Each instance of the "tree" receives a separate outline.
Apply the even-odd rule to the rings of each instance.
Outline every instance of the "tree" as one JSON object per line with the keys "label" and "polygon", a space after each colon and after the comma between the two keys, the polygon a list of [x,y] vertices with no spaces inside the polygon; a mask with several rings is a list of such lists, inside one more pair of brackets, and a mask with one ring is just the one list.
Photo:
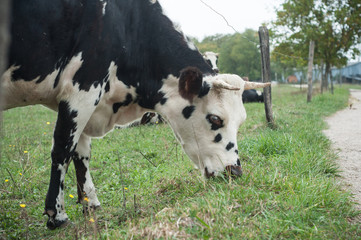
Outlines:
{"label": "tree", "polygon": [[219,53],[223,43],[228,40],[229,36],[229,35],[216,34],[216,35],[209,36],[204,38],[202,42],[195,41],[195,43],[200,51],[201,52],[212,51],[218,53]]}
{"label": "tree", "polygon": [[260,51],[258,47],[258,34],[255,30],[247,29],[244,33],[240,34],[235,34],[227,37],[227,41],[224,41],[221,47],[220,52],[219,63],[219,67],[222,72],[227,72],[249,77],[252,80],[261,80],[261,64]]}
{"label": "tree", "polygon": [[[287,43],[294,51],[298,53],[300,58],[307,59],[308,48],[308,44],[311,40],[315,40],[315,62],[319,64],[323,61],[325,65],[326,80],[333,66],[341,67],[347,63],[347,56],[350,54],[354,56],[360,53],[355,46],[360,40],[361,36],[361,6],[358,0],[286,0],[281,6],[281,9],[277,11],[277,19],[274,23],[273,29],[279,45]],[[278,52],[283,53],[283,48],[276,48]]]}

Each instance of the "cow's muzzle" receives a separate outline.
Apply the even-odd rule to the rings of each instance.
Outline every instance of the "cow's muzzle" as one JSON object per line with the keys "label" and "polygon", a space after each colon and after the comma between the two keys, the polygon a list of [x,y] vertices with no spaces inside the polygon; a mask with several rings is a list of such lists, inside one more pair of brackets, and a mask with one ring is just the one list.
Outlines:
{"label": "cow's muzzle", "polygon": [[242,174],[242,170],[241,166],[240,166],[228,165],[230,166],[226,166],[225,171],[226,176],[236,177],[240,177]]}
{"label": "cow's muzzle", "polygon": [[[242,174],[242,170],[241,166],[240,166],[228,165],[230,166],[226,166],[224,173],[225,176],[230,177],[228,176],[235,177],[240,177]],[[205,176],[208,178],[214,177],[215,176],[214,172],[209,172],[206,166],[205,171]]]}

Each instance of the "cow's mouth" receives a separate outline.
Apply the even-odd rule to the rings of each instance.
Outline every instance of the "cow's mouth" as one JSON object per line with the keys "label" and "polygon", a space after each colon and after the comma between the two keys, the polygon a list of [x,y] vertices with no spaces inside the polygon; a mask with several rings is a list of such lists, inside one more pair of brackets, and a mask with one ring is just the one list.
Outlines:
{"label": "cow's mouth", "polygon": [[236,177],[240,177],[242,174],[242,170],[241,166],[228,165],[230,166],[226,166],[225,171],[225,175],[227,176]]}
{"label": "cow's mouth", "polygon": [[[224,176],[229,177],[229,176],[234,178],[236,177],[240,177],[242,174],[242,170],[241,166],[238,166],[230,165],[225,167]],[[205,176],[208,178],[215,177],[215,172],[209,172],[207,167],[205,167]]]}

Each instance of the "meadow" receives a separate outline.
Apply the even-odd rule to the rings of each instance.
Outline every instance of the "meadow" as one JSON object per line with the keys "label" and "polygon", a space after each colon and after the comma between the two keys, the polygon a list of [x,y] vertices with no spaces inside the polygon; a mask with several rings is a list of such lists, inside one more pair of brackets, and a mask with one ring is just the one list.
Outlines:
{"label": "meadow", "polygon": [[91,167],[93,179],[102,208],[84,216],[82,204],[76,204],[76,179],[73,163],[69,168],[65,181],[65,202],[68,215],[73,223],[65,228],[52,231],[46,229],[47,216],[43,216],[44,203],[50,177],[52,133],[57,114],[41,106],[32,106],[5,111],[3,115],[2,144],[0,167],[0,239],[361,239],[361,226],[351,221],[361,213],[354,211],[351,195],[341,187],[335,152],[330,151],[330,142],[321,131],[327,127],[322,119],[347,106],[349,86],[336,86],[334,95],[314,93],[312,103],[306,103],[306,90],[281,85],[272,88],[273,109],[276,126],[273,130],[267,126],[263,104],[257,103],[246,104],[247,120],[238,130],[238,148],[244,175],[236,179],[221,177],[207,180],[194,167],[177,142],[170,128],[165,124],[149,125],[115,130],[103,138],[93,140]]}

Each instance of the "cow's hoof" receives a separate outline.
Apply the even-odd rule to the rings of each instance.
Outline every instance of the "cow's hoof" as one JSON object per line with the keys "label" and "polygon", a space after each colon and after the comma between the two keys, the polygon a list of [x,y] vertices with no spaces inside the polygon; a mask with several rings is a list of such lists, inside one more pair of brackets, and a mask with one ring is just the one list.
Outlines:
{"label": "cow's hoof", "polygon": [[57,220],[52,217],[49,217],[48,222],[47,220],[47,225],[48,229],[53,230],[55,230],[57,228],[63,228],[67,226],[72,224],[72,223],[69,219],[61,220]]}
{"label": "cow's hoof", "polygon": [[83,209],[83,214],[86,215],[87,215],[91,212],[93,212],[97,210],[101,209],[101,205],[97,205],[95,206],[84,206]]}

